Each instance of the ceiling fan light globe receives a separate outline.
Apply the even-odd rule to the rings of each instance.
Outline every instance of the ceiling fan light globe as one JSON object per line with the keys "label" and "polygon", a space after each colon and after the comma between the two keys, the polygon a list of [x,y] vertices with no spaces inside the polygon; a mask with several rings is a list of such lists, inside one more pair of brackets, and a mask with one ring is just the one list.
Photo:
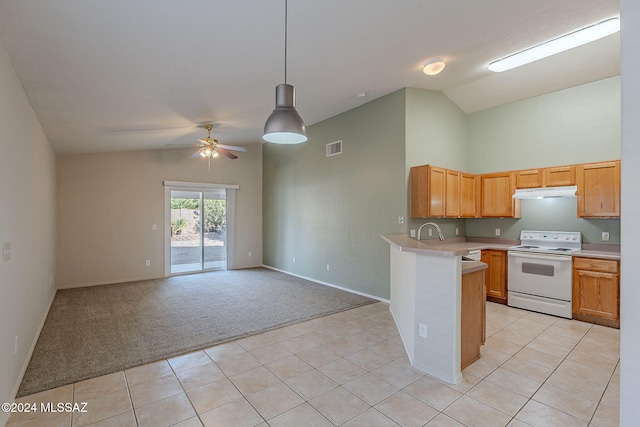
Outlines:
{"label": "ceiling fan light globe", "polygon": [[218,157],[219,153],[217,151],[213,151],[212,156],[213,157],[215,158]]}

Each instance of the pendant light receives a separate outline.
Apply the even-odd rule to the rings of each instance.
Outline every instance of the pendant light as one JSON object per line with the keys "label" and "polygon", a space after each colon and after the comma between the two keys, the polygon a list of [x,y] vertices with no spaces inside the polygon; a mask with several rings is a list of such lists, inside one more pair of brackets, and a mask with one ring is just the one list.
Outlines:
{"label": "pendant light", "polygon": [[306,130],[304,122],[298,113],[295,108],[295,90],[293,86],[286,83],[287,71],[287,29],[288,9],[287,0],[285,0],[285,19],[284,80],[284,84],[277,85],[276,90],[276,107],[265,123],[263,139],[268,142],[279,144],[295,144],[302,143],[307,141]]}

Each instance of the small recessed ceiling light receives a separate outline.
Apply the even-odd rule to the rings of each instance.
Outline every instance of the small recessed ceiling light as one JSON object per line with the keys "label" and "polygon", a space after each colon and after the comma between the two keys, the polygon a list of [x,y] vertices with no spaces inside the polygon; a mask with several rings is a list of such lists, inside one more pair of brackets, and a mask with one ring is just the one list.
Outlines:
{"label": "small recessed ceiling light", "polygon": [[359,92],[361,93],[357,93],[356,96],[358,98],[362,98],[367,96],[367,93],[365,92]]}
{"label": "small recessed ceiling light", "polygon": [[490,63],[488,69],[495,72],[500,72],[509,70],[553,55],[585,44],[599,39],[615,33],[620,30],[620,22],[619,18],[612,18],[555,39]]}
{"label": "small recessed ceiling light", "polygon": [[424,65],[423,72],[427,75],[433,76],[438,74],[444,69],[446,65],[444,61],[440,58],[439,58],[428,61]]}

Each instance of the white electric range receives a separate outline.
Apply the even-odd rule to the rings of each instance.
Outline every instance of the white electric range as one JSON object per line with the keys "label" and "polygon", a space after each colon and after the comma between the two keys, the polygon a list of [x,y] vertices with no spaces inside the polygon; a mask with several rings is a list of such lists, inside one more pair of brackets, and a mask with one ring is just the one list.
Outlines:
{"label": "white electric range", "polygon": [[508,305],[567,318],[572,318],[572,253],[581,249],[582,241],[580,232],[546,231],[522,230],[520,236],[521,245],[508,248]]}

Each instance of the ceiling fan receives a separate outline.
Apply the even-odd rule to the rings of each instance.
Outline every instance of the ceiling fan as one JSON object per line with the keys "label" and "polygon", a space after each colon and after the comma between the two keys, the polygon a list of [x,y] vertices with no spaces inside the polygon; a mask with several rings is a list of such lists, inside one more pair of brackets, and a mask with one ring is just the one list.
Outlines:
{"label": "ceiling fan", "polygon": [[221,154],[233,160],[239,157],[232,153],[228,150],[235,151],[244,152],[248,151],[244,147],[227,145],[220,144],[218,140],[211,137],[212,124],[207,124],[203,127],[208,131],[208,136],[205,138],[199,138],[197,146],[201,147],[190,157],[194,158],[200,157],[207,158],[209,163],[209,173],[211,170],[211,159],[217,157]]}
{"label": "ceiling fan", "polygon": [[221,154],[231,159],[235,159],[239,157],[227,150],[244,152],[248,151],[244,147],[225,145],[219,143],[217,139],[211,138],[211,131],[214,125],[208,124],[203,127],[208,131],[208,136],[205,138],[198,138],[200,149],[190,157],[195,158],[199,156],[211,158],[212,157],[216,157]]}

